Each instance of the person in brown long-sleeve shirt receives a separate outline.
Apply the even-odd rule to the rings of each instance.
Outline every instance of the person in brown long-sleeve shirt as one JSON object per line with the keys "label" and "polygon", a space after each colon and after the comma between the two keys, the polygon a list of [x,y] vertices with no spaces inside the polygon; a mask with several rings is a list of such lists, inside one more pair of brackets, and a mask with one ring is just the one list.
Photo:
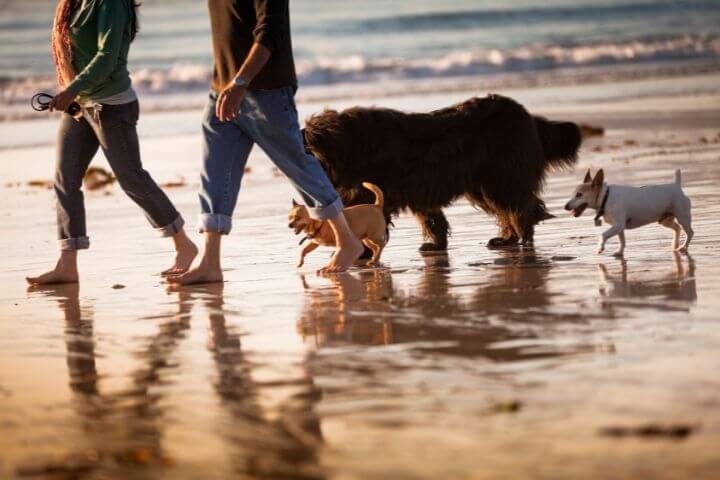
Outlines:
{"label": "person in brown long-sleeve shirt", "polygon": [[341,272],[350,267],[363,251],[362,245],[349,228],[343,213],[342,202],[317,159],[305,152],[294,100],[297,82],[292,51],[288,0],[208,0],[214,55],[214,74],[209,101],[203,122],[204,156],[202,178],[200,230],[205,233],[205,251],[199,264],[184,274],[170,277],[169,281],[182,284],[219,282],[223,280],[220,258],[221,235],[230,233],[234,210],[246,161],[253,145],[258,144],[283,173],[289,177],[315,218],[329,221],[337,240],[337,249],[329,264],[320,271],[330,273]]}

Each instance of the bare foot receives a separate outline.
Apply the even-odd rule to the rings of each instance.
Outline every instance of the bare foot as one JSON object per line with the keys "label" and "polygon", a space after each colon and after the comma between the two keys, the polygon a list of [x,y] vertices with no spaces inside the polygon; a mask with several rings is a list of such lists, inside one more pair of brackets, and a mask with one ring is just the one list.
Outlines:
{"label": "bare foot", "polygon": [[172,267],[161,272],[161,276],[178,275],[187,272],[198,253],[198,249],[195,245],[189,238],[185,237],[186,240],[176,245],[176,254],[175,261]]}
{"label": "bare foot", "polygon": [[31,285],[43,285],[58,284],[77,283],[79,278],[77,264],[72,261],[63,261],[62,256],[54,269],[36,277],[26,277],[26,281]]}
{"label": "bare foot", "polygon": [[364,245],[358,240],[354,238],[354,242],[347,246],[341,247],[336,251],[328,265],[318,270],[318,273],[340,273],[346,271],[358,259],[364,251]]}
{"label": "bare foot", "polygon": [[195,268],[189,270],[185,273],[177,275],[170,275],[166,277],[167,281],[170,283],[182,285],[189,285],[211,283],[218,283],[223,282],[223,276],[221,266],[211,266],[203,262]]}

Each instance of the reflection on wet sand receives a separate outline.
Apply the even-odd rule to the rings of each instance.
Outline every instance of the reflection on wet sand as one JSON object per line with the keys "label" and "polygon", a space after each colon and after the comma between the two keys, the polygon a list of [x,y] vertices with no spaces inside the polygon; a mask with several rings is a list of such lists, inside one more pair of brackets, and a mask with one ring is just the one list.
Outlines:
{"label": "reflection on wet sand", "polygon": [[213,385],[232,423],[223,426],[223,434],[229,444],[233,445],[231,463],[235,474],[240,478],[295,479],[310,479],[325,478],[318,464],[318,450],[322,443],[322,435],[319,417],[315,411],[315,405],[319,400],[320,396],[306,370],[303,377],[292,382],[296,391],[283,401],[272,414],[265,411],[261,403],[262,389],[279,385],[263,385],[252,378],[253,364],[248,361],[241,348],[241,336],[235,329],[227,325],[223,303],[223,284],[217,284],[183,289],[192,297],[202,298],[209,313],[209,328],[208,349],[212,352],[217,372],[217,381]]}
{"label": "reflection on wet sand", "polygon": [[168,380],[171,370],[178,367],[169,360],[189,327],[189,305],[179,301],[178,311],[158,326],[158,332],[144,341],[144,347],[135,354],[142,361],[141,366],[130,373],[131,385],[118,391],[105,392],[101,386],[102,375],[97,370],[92,308],[80,306],[78,284],[38,287],[30,289],[56,300],[64,316],[66,355],[70,388],[73,392],[72,403],[81,421],[80,430],[86,433],[86,446],[74,446],[75,452],[44,464],[21,467],[18,472],[24,475],[54,473],[77,474],[96,470],[107,471],[143,467],[149,470],[171,466],[174,462],[163,449],[163,432],[165,427],[162,389],[156,388]]}
{"label": "reflection on wet sand", "polygon": [[283,401],[272,418],[264,410],[260,397],[262,387],[252,379],[253,364],[247,361],[241,349],[240,335],[225,323],[222,285],[177,289],[177,311],[173,314],[153,317],[161,320],[157,333],[144,339],[142,348],[134,354],[142,364],[128,374],[132,385],[118,391],[104,392],[97,367],[92,308],[80,306],[79,285],[61,285],[49,287],[37,287],[32,290],[57,301],[65,321],[66,355],[70,388],[74,393],[72,403],[82,423],[79,428],[87,434],[84,439],[87,446],[75,445],[71,453],[45,461],[36,460],[17,469],[20,476],[41,476],[49,474],[61,474],[79,478],[96,474],[123,474],[122,478],[172,478],[172,468],[177,461],[167,454],[163,445],[164,431],[173,424],[167,405],[168,385],[174,382],[173,372],[181,367],[171,358],[190,328],[194,304],[203,304],[208,312],[209,328],[208,348],[216,365],[217,377],[214,388],[231,421],[222,426],[222,434],[234,448],[228,462],[237,478],[310,479],[325,478],[318,465],[317,451],[322,442],[320,423],[314,407],[320,397],[309,376],[293,383],[297,392]]}
{"label": "reflection on wet sand", "polygon": [[377,269],[360,272],[358,276],[348,275],[329,277],[332,288],[310,288],[305,280],[306,301],[298,323],[298,330],[303,338],[318,347],[357,344],[367,345],[414,344],[414,351],[471,357],[478,356],[497,361],[509,361],[556,355],[567,352],[539,351],[517,346],[498,346],[503,342],[533,339],[535,334],[510,323],[530,320],[535,310],[541,311],[552,302],[552,297],[546,290],[546,280],[552,264],[531,250],[499,251],[496,263],[502,268],[491,268],[480,282],[473,278],[464,283],[453,283],[453,271],[447,254],[424,255],[425,265],[414,288],[396,288],[393,284],[393,274],[387,269]]}
{"label": "reflection on wet sand", "polygon": [[680,254],[673,252],[673,259],[674,271],[658,277],[656,271],[649,272],[645,269],[637,271],[631,278],[626,260],[620,260],[620,272],[603,264],[598,265],[600,280],[599,294],[608,300],[603,304],[604,308],[611,310],[618,306],[642,305],[643,308],[652,307],[664,310],[671,310],[688,311],[691,305],[697,301],[697,290],[695,276],[695,261],[690,255],[686,255],[686,267]]}

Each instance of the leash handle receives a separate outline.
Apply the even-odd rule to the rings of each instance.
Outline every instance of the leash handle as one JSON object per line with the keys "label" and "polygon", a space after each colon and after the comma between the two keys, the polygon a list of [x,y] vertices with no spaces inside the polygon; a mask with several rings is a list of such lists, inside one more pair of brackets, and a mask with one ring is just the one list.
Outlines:
{"label": "leash handle", "polygon": [[30,103],[32,109],[38,112],[45,111],[49,109],[50,102],[52,101],[53,97],[46,93],[41,92],[36,94],[32,96]]}
{"label": "leash handle", "polygon": [[[32,96],[30,103],[32,109],[38,112],[46,111],[50,108],[50,104],[54,97],[44,92],[40,92]],[[76,102],[72,102],[68,108],[65,112],[72,116],[78,115],[81,109],[80,105]]]}

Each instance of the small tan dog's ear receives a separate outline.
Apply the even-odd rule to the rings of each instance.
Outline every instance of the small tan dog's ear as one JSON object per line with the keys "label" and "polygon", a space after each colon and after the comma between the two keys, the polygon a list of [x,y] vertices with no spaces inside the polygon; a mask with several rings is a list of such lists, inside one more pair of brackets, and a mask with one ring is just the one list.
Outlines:
{"label": "small tan dog's ear", "polygon": [[596,174],[593,180],[592,181],[592,185],[595,186],[600,186],[603,184],[604,180],[604,173],[603,169],[600,169]]}
{"label": "small tan dog's ear", "polygon": [[583,183],[588,183],[592,181],[591,169],[588,169],[584,178]]}
{"label": "small tan dog's ear", "polygon": [[297,207],[299,205],[293,197],[292,201],[292,205],[293,207]]}

